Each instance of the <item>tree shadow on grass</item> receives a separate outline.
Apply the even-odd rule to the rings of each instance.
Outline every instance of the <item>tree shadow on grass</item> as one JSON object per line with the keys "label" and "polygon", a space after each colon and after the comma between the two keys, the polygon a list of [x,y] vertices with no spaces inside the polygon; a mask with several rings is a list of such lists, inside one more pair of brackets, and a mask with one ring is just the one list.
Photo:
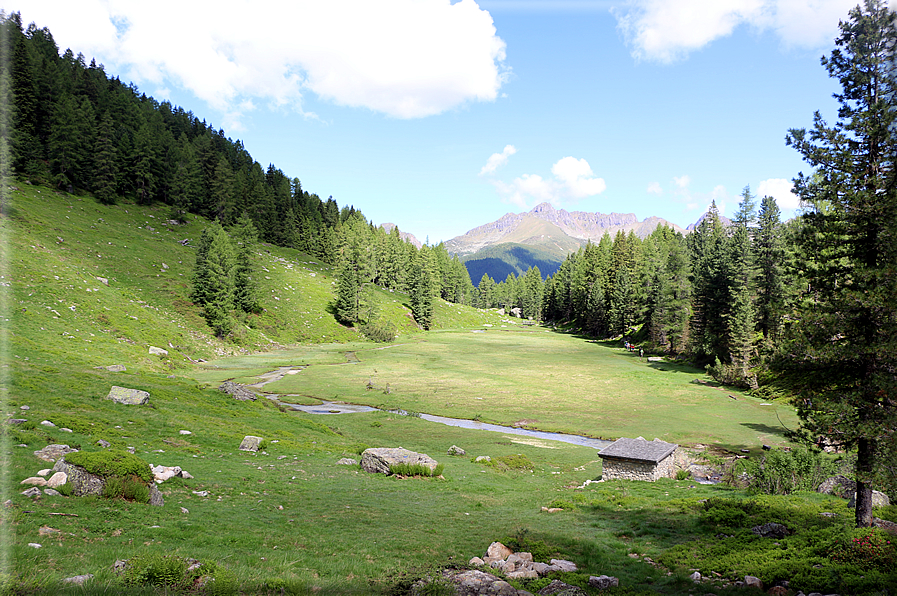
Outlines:
{"label": "tree shadow on grass", "polygon": [[775,426],[759,423],[749,423],[745,422],[740,425],[749,428],[758,432],[776,436],[781,438],[788,439],[791,430],[783,425]]}

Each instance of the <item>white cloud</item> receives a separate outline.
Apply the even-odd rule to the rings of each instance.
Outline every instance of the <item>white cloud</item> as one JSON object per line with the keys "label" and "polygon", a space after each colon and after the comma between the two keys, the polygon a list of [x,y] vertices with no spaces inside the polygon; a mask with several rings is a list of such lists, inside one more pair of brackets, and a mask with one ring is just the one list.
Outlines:
{"label": "white cloud", "polygon": [[509,183],[494,181],[496,188],[505,201],[525,209],[542,202],[549,202],[556,207],[566,203],[574,203],[580,199],[599,194],[606,189],[606,182],[601,178],[597,178],[586,160],[566,156],[554,164],[551,169],[554,178],[544,180],[539,174],[525,174]]}
{"label": "white cloud", "polygon": [[494,153],[488,158],[487,162],[480,171],[480,175],[493,174],[497,168],[507,163],[509,156],[510,156],[516,153],[516,148],[512,145],[506,145],[501,153]]}
{"label": "white cloud", "polygon": [[655,181],[655,182],[650,183],[646,190],[650,194],[658,195],[658,196],[663,194],[663,190],[659,183]]}
{"label": "white cloud", "polygon": [[683,189],[687,188],[690,183],[690,178],[688,175],[684,175],[680,177],[674,177],[673,180],[674,183],[678,188]]}
{"label": "white cloud", "polygon": [[784,179],[768,179],[760,182],[757,193],[758,197],[770,196],[774,198],[780,210],[794,210],[800,207],[800,198],[792,192],[793,186],[791,181]]}
{"label": "white cloud", "polygon": [[250,99],[301,110],[303,93],[309,91],[340,105],[366,108],[398,118],[417,118],[441,113],[470,101],[493,101],[506,78],[505,42],[497,36],[491,15],[478,7],[474,0],[392,0],[385,2],[354,0],[260,3],[247,0],[194,1],[168,5],[124,0],[28,0],[22,11],[23,21],[49,27],[60,47],[93,56],[139,84],[185,88],[217,110],[238,117],[242,110],[240,104]]}
{"label": "white cloud", "polygon": [[775,32],[785,46],[796,46],[816,49],[830,44],[838,32],[838,20],[846,18],[849,10],[857,4],[857,0],[630,0],[624,9],[613,10],[620,29],[632,49],[632,55],[637,58],[667,63],[675,61],[721,37],[729,36],[738,26],[745,25],[759,31],[770,30]]}

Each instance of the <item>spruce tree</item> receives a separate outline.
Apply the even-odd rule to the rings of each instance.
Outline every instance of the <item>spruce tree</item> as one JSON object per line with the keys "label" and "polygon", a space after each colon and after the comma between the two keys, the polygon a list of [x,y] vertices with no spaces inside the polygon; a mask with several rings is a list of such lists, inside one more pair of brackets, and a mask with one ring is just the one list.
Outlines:
{"label": "spruce tree", "polygon": [[215,226],[206,257],[207,278],[206,299],[204,306],[204,317],[217,336],[223,338],[232,331],[234,323],[232,312],[234,304],[234,284],[233,275],[234,257],[231,241],[226,232],[219,226]]}
{"label": "spruce tree", "polygon": [[806,268],[803,272],[809,284],[787,353],[787,361],[801,387],[798,411],[806,438],[820,438],[843,448],[856,450],[856,525],[864,528],[872,523],[872,487],[886,470],[882,457],[892,455],[897,425],[897,194],[894,159],[897,153],[894,66],[897,37],[894,13],[881,0],[867,0],[841,22],[835,50],[821,61],[831,77],[838,80],[842,91],[834,95],[840,105],[837,122],[830,126],[817,111],[812,130],[791,129],[786,142],[796,148],[815,171],[809,176],[800,173],[794,181],[795,192],[808,207],[799,240]]}
{"label": "spruce tree", "polygon": [[94,195],[101,203],[109,205],[116,203],[117,193],[117,180],[118,174],[116,164],[117,159],[116,150],[112,136],[113,132],[113,123],[111,118],[107,113],[101,120],[94,145],[93,188]]}
{"label": "spruce tree", "polygon": [[755,245],[755,258],[757,269],[757,295],[756,304],[757,328],[768,342],[774,344],[778,337],[784,310],[785,295],[784,272],[785,255],[782,234],[782,225],[780,219],[780,211],[774,198],[766,196],[762,198],[758,219],[758,226]]}
{"label": "spruce tree", "polygon": [[234,289],[233,294],[234,307],[246,313],[258,313],[262,311],[259,302],[259,291],[254,276],[255,271],[252,262],[252,256],[257,240],[257,231],[249,215],[244,213],[231,230],[231,234],[235,250],[233,276]]}

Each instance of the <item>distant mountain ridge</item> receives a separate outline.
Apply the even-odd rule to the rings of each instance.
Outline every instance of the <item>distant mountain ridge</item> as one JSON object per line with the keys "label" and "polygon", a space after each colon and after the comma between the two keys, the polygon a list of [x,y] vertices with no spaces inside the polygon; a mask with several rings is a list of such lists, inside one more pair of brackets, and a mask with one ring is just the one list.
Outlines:
{"label": "distant mountain ridge", "polygon": [[632,231],[640,238],[646,237],[660,225],[666,225],[685,234],[682,228],[659,217],[650,217],[641,222],[633,213],[622,214],[618,213],[603,214],[595,212],[569,211],[554,208],[550,203],[544,202],[525,213],[508,213],[497,220],[474,228],[462,235],[445,242],[448,252],[462,256],[475,253],[487,247],[505,243],[536,245],[558,253],[562,258],[588,241],[598,241],[606,233],[614,235],[619,231],[626,233]]}
{"label": "distant mountain ridge", "polygon": [[660,217],[649,217],[640,222],[634,213],[605,213],[558,210],[545,201],[525,213],[508,213],[497,220],[474,228],[462,235],[444,242],[448,252],[459,256],[467,267],[473,282],[478,284],[484,272],[497,281],[503,281],[508,273],[523,274],[529,267],[538,266],[543,277],[554,273],[566,257],[590,241],[597,243],[606,232],[612,236],[621,231],[627,234],[631,231],[640,238],[645,238],[662,224],[684,234],[686,230]]}
{"label": "distant mountain ridge", "polygon": [[[419,249],[422,247],[422,243],[416,238],[414,234],[406,232],[399,230],[399,235],[402,240],[408,241],[412,243],[415,247]],[[387,234],[391,233],[393,229],[397,227],[395,223],[383,223],[379,225],[387,232]]]}

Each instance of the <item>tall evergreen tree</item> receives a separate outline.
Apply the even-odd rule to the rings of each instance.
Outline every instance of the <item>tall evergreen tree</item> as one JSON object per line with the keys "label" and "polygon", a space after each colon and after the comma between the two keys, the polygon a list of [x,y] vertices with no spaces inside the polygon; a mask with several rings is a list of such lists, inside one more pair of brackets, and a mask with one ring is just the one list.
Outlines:
{"label": "tall evergreen tree", "polygon": [[778,337],[784,310],[785,295],[784,274],[785,257],[779,208],[774,198],[767,196],[762,198],[758,219],[758,226],[755,245],[755,258],[757,269],[757,295],[756,304],[758,329],[770,343],[774,343]]}
{"label": "tall evergreen tree", "polygon": [[799,373],[802,389],[798,410],[805,433],[856,451],[856,526],[869,526],[872,521],[872,487],[882,469],[882,455],[891,453],[897,421],[897,193],[894,162],[897,155],[894,64],[897,39],[894,13],[880,0],[867,0],[849,13],[849,19],[841,22],[835,50],[821,61],[828,73],[840,83],[838,122],[830,126],[817,111],[812,130],[792,129],[786,138],[815,170],[810,177],[800,173],[794,181],[795,191],[808,206],[800,242],[807,266],[804,273],[810,284],[791,345],[787,351],[788,364]]}
{"label": "tall evergreen tree", "polygon": [[235,251],[233,275],[234,285],[233,301],[235,308],[246,313],[258,313],[262,310],[259,301],[259,292],[252,262],[252,257],[258,235],[256,228],[249,216],[244,213],[231,230],[232,239],[235,246]]}
{"label": "tall evergreen tree", "polygon": [[109,205],[116,203],[117,178],[118,176],[116,150],[113,138],[113,123],[108,113],[102,118],[97,132],[93,155],[94,162],[93,167],[93,193],[101,203]]}

